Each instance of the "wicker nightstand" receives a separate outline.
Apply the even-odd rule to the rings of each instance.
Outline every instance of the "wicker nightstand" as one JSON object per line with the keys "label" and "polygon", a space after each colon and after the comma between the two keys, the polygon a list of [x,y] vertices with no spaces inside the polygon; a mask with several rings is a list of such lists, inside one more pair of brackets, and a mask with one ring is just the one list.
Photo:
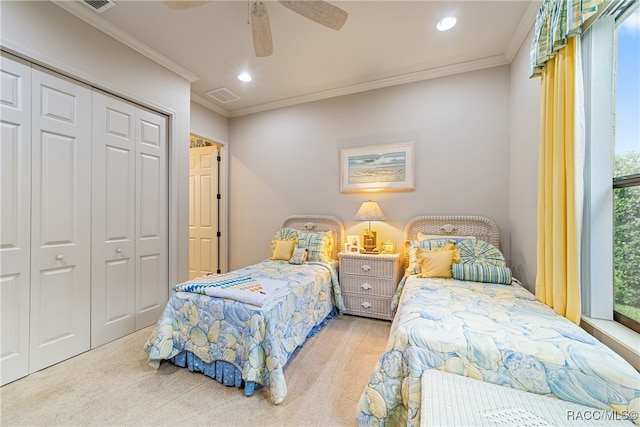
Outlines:
{"label": "wicker nightstand", "polygon": [[340,284],[345,305],[345,313],[375,318],[392,320],[393,316],[390,305],[397,286],[402,276],[400,254],[388,254],[372,255],[344,252],[339,254],[340,266]]}

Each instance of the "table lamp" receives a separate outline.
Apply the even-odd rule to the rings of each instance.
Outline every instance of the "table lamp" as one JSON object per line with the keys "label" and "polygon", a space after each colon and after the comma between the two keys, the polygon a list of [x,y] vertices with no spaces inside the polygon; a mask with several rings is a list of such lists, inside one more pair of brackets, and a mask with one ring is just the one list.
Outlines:
{"label": "table lamp", "polygon": [[356,214],[353,220],[360,221],[369,221],[368,229],[365,232],[363,241],[364,241],[363,245],[364,253],[378,253],[377,247],[376,232],[371,230],[371,221],[385,221],[386,219],[377,202],[368,200],[370,201],[363,202]]}

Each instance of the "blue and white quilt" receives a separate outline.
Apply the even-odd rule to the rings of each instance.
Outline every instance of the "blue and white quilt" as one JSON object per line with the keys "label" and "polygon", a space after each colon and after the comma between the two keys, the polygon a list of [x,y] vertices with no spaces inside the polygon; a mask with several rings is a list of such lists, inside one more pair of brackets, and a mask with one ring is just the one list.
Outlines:
{"label": "blue and white quilt", "polygon": [[418,426],[420,422],[421,378],[425,370],[433,369],[465,376],[487,382],[605,410],[613,409],[620,414],[637,414],[640,409],[640,374],[621,357],[582,329],[535,299],[534,295],[518,284],[506,285],[461,281],[453,279],[421,279],[410,275],[399,291],[401,295],[385,352],[380,358],[358,403],[357,422],[359,426]]}
{"label": "blue and white quilt", "polygon": [[285,261],[266,260],[260,263],[234,271],[239,277],[262,278],[288,282],[287,290],[261,307],[226,298],[208,296],[202,293],[178,292],[172,294],[163,313],[145,346],[151,366],[158,369],[162,360],[169,360],[184,352],[190,352],[207,365],[220,360],[229,362],[242,372],[242,380],[267,387],[272,402],[277,404],[284,400],[287,392],[283,368],[296,348],[303,344],[310,332],[324,321],[334,310],[343,311],[344,307],[338,280],[337,262],[325,263],[311,262],[296,266]]}

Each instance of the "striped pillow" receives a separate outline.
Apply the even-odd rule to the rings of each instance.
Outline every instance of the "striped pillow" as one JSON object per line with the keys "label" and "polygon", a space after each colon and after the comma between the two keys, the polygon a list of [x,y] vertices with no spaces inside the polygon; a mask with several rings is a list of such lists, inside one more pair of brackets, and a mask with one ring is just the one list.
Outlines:
{"label": "striped pillow", "polygon": [[298,247],[308,249],[308,256],[307,260],[310,262],[321,262],[326,263],[331,261],[333,249],[333,235],[331,231],[319,232],[310,232],[300,231],[298,235]]}
{"label": "striped pillow", "polygon": [[452,264],[452,275],[454,279],[479,282],[488,283],[492,283],[510,285],[512,282],[512,275],[511,271],[508,267],[489,264],[470,263],[462,264]]}

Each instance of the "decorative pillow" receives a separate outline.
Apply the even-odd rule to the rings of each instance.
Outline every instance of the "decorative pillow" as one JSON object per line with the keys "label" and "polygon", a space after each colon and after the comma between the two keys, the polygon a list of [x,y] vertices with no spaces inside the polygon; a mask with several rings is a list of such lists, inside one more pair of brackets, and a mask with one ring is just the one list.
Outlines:
{"label": "decorative pillow", "polygon": [[479,240],[463,240],[456,244],[460,252],[460,263],[464,264],[471,263],[487,265],[494,265],[504,267],[506,266],[505,258],[499,249],[487,242]]}
{"label": "decorative pillow", "polygon": [[331,231],[319,232],[312,232],[300,231],[298,237],[298,247],[308,249],[308,261],[313,262],[321,262],[325,263],[331,261],[333,246],[333,235]]}
{"label": "decorative pillow", "polygon": [[415,241],[409,241],[405,242],[405,249],[408,255],[409,260],[405,275],[420,274],[420,268],[418,264],[417,253],[417,249],[430,250],[440,248],[447,244],[452,242],[452,239],[446,238],[441,238],[439,239],[431,239]]}
{"label": "decorative pillow", "polygon": [[286,227],[288,228],[282,228],[277,231],[274,236],[271,243],[271,251],[273,255],[275,248],[275,242],[278,240],[294,240],[297,244],[298,238],[298,231],[295,229]]}
{"label": "decorative pillow", "polygon": [[273,240],[293,240],[298,239],[299,235],[299,231],[293,228],[286,227],[278,230],[275,234],[273,238]]}
{"label": "decorative pillow", "polygon": [[465,264],[452,264],[452,274],[453,278],[460,280],[510,285],[512,282],[512,275],[511,270],[507,267],[488,264],[467,263]]}
{"label": "decorative pillow", "polygon": [[453,250],[433,249],[435,250],[422,250],[419,256],[419,264],[421,271],[418,275],[418,277],[427,278],[434,278],[438,277],[443,278],[452,278],[452,267],[455,251]]}
{"label": "decorative pillow", "polygon": [[291,257],[289,261],[290,264],[295,264],[299,265],[304,263],[307,260],[308,252],[306,248],[299,248],[299,247],[294,249],[293,254]]}
{"label": "decorative pillow", "polygon": [[[453,263],[460,263],[460,257],[459,250],[455,243],[452,241],[446,243],[442,246],[430,250],[433,251],[445,251],[449,250],[454,252]],[[420,248],[419,247],[416,252],[417,259],[419,264],[420,262],[421,256],[426,253],[431,251]]]}
{"label": "decorative pillow", "polygon": [[276,260],[284,260],[289,261],[293,253],[296,246],[297,240],[274,240],[274,250],[271,259]]}

